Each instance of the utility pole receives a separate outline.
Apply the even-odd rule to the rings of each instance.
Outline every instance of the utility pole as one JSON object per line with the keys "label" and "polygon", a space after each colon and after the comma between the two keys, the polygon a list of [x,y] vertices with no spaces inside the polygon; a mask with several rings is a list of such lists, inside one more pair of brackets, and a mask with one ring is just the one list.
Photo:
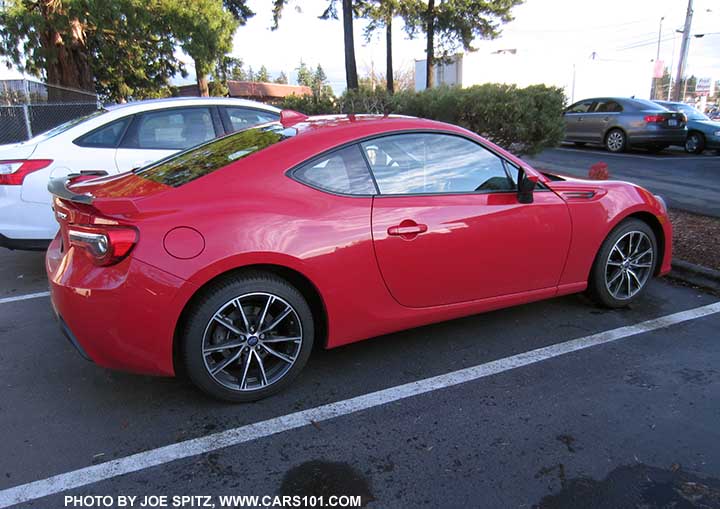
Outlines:
{"label": "utility pole", "polygon": [[[659,61],[662,32],[662,25],[664,18],[664,16],[660,18],[658,38],[657,45],[657,49],[655,63],[655,67],[656,69]],[[653,72],[653,78],[652,82],[650,100],[655,99],[657,94],[657,87],[658,79]]]}
{"label": "utility pole", "polygon": [[675,87],[675,100],[680,101],[683,99],[682,94],[682,81],[684,76],[689,46],[689,42],[693,12],[693,0],[688,0],[688,4],[680,52],[680,56],[677,73]]}

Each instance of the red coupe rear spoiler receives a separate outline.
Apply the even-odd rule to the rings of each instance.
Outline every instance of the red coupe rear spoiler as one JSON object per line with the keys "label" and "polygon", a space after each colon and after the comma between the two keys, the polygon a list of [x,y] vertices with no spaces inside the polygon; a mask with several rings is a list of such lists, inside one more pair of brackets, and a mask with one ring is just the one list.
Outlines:
{"label": "red coupe rear spoiler", "polygon": [[[76,193],[69,189],[68,184],[77,183],[76,179],[83,177],[95,177],[100,176],[100,172],[92,174],[88,173],[76,174],[71,174],[65,177],[51,179],[48,185],[48,190],[55,196],[63,200],[92,207],[101,213],[110,215],[117,214],[133,214],[139,212],[133,200],[126,198],[96,198],[89,194],[82,194]],[[107,175],[103,171],[102,174]]]}

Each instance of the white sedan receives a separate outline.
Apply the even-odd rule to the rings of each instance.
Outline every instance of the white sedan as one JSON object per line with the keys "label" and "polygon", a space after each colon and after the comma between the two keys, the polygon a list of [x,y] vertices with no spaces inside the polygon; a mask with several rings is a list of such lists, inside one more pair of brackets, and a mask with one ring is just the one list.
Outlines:
{"label": "white sedan", "polygon": [[45,249],[57,232],[58,226],[51,209],[51,196],[47,189],[49,179],[86,171],[116,174],[140,167],[211,139],[257,124],[278,120],[280,109],[248,100],[225,98],[172,98],[137,102],[109,107],[87,116],[64,124],[22,143],[0,146],[0,246],[12,249]]}

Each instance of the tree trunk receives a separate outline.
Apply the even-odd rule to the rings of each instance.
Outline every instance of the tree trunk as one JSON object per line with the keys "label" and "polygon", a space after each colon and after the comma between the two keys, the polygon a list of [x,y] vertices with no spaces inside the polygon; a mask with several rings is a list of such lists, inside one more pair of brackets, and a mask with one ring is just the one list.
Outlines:
{"label": "tree trunk", "polygon": [[353,24],[353,0],[342,0],[344,36],[345,56],[346,80],[348,89],[355,90],[359,89],[354,47]]}
{"label": "tree trunk", "polygon": [[[69,32],[66,36],[67,42],[61,33],[53,29],[47,29],[40,34],[41,44],[47,55],[45,68],[48,84],[95,92],[94,78],[89,58],[84,26],[77,19],[69,21]],[[39,7],[45,20],[63,13],[59,11],[57,0],[42,0]],[[62,99],[63,91],[49,87],[48,92],[50,101]]]}
{"label": "tree trunk", "polygon": [[208,67],[194,58],[194,62],[196,73],[196,75],[198,94],[201,97],[209,97],[209,86],[206,69]]}
{"label": "tree trunk", "polygon": [[197,83],[198,93],[200,97],[209,97],[209,85],[207,77],[197,77]]}
{"label": "tree trunk", "polygon": [[426,54],[426,88],[432,88],[434,85],[434,32],[435,28],[434,17],[435,14],[434,9],[435,0],[429,0],[428,3],[426,15],[426,35],[427,39]]}
{"label": "tree trunk", "polygon": [[386,76],[387,90],[391,95],[394,91],[394,77],[393,68],[392,45],[392,15],[389,15],[385,23],[386,27]]}

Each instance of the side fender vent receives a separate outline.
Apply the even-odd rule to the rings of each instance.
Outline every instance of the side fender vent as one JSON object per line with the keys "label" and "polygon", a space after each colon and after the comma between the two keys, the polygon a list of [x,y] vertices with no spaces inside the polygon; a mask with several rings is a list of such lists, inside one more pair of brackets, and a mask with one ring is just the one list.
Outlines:
{"label": "side fender vent", "polygon": [[596,191],[568,191],[561,193],[563,197],[567,199],[580,200],[587,200],[591,199],[595,197]]}

